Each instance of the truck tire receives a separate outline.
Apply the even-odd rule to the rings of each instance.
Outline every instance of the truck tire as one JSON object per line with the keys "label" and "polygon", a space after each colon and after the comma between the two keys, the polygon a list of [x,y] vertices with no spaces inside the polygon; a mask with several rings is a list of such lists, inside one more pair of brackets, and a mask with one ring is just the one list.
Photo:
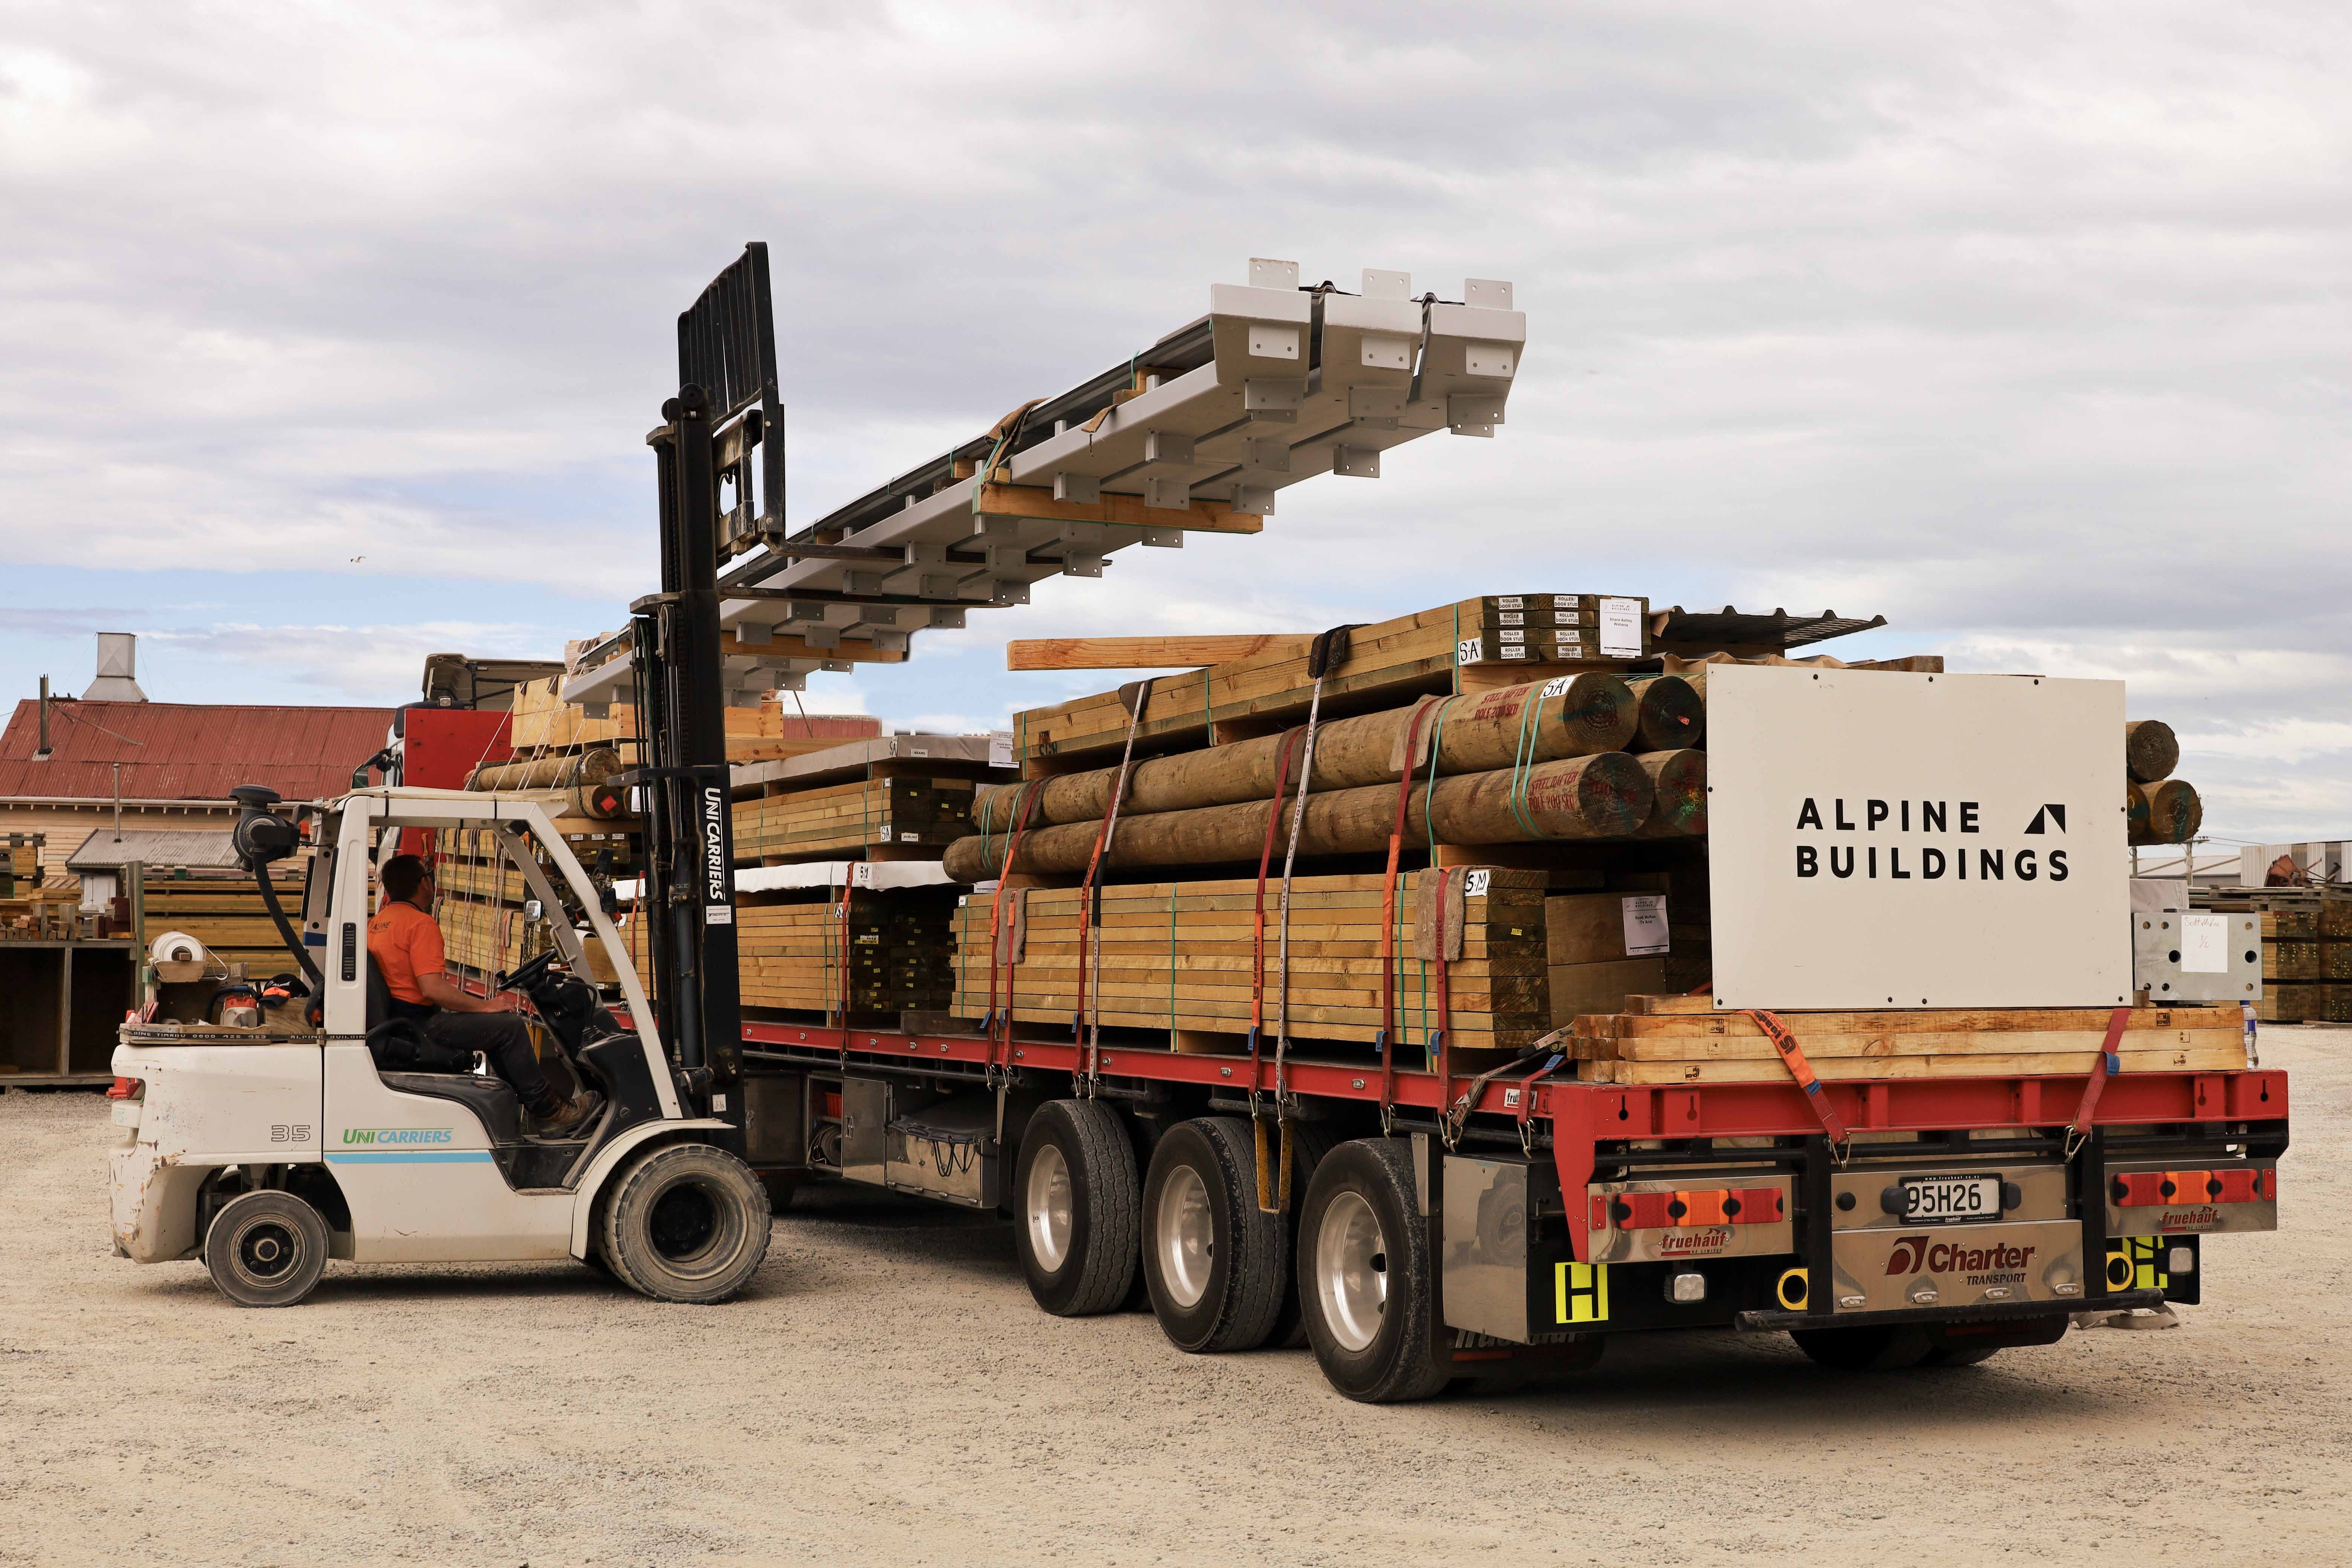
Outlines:
{"label": "truck tire", "polygon": [[1791,1339],[1809,1358],[1825,1367],[1843,1372],[1884,1372],[1907,1369],[1921,1364],[1935,1347],[1937,1338],[1929,1328],[1916,1323],[1882,1326],[1790,1331]]}
{"label": "truck tire", "polygon": [[329,1235],[323,1220],[310,1203],[283,1191],[263,1190],[239,1195],[219,1210],[206,1233],[204,1256],[213,1281],[224,1295],[242,1307],[262,1308],[291,1306],[308,1296],[320,1279],[329,1255]]}
{"label": "truck tire", "polygon": [[1023,1139],[1013,1194],[1017,1253],[1036,1304],[1057,1317],[1098,1315],[1117,1308],[1127,1296],[1137,1269],[1140,1231],[1139,1195],[1134,1147],[1117,1113],[1098,1100],[1059,1100],[1046,1103],[1031,1115]]}
{"label": "truck tire", "polygon": [[1443,1390],[1452,1374],[1437,1359],[1433,1338],[1433,1261],[1426,1224],[1420,1215],[1410,1153],[1403,1139],[1379,1138],[1343,1142],[1320,1163],[1301,1207],[1297,1277],[1303,1317],[1317,1361],[1335,1390],[1366,1404],[1402,1402],[1430,1397]]}
{"label": "truck tire", "polygon": [[1247,1120],[1230,1116],[1196,1119],[1171,1127],[1154,1152],[1142,1193],[1142,1267],[1154,1314],[1170,1341],[1187,1353],[1212,1353],[1255,1349],[1267,1342],[1282,1307],[1287,1256],[1288,1216],[1259,1209],[1254,1134]]}
{"label": "truck tire", "polygon": [[771,1209],[766,1189],[750,1168],[733,1155],[706,1143],[660,1145],[636,1158],[615,1176],[604,1209],[601,1256],[618,1279],[656,1300],[700,1304],[721,1302],[742,1289],[764,1259],[771,1236]]}

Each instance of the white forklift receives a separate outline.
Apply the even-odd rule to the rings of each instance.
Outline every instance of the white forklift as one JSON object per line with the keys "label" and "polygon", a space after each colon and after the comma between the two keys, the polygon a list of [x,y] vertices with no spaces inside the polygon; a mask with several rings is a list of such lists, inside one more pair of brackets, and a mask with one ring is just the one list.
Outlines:
{"label": "white forklift", "polygon": [[[560,795],[501,795],[389,785],[288,809],[267,788],[241,788],[235,843],[310,993],[247,1027],[127,1021],[114,1059],[118,1120],[134,1130],[111,1163],[113,1238],[120,1255],[147,1263],[201,1257],[221,1291],[245,1306],[289,1306],[310,1293],[330,1258],[365,1263],[578,1259],[664,1301],[717,1302],[742,1289],[766,1256],[771,1195],[746,1162],[731,836],[717,572],[719,462],[712,420],[744,416],[725,458],[737,482],[775,398],[772,347],[749,387],[719,374],[715,396],[688,376],[648,439],[658,460],[664,590],[631,605],[640,768],[608,782],[642,803],[646,863],[637,934],[647,951],[659,1012],[652,1006],[604,898],[554,826]],[[559,1138],[532,1136],[512,1088],[483,1069],[416,1071],[402,1043],[367,952],[372,860],[394,854],[401,831],[455,828],[493,834],[546,913],[555,949],[491,981],[526,996],[560,1050],[541,1057],[560,1089],[583,1084],[604,1098],[593,1119]],[[306,818],[313,850],[300,932],[278,904],[267,868],[299,852]],[[621,1023],[585,977],[583,932],[600,938],[627,1009]],[[770,510],[781,512],[780,470]]]}
{"label": "white forklift", "polygon": [[[297,945],[316,996],[268,1013],[255,1028],[138,1021],[124,1025],[112,1068],[131,1088],[115,1114],[136,1132],[112,1157],[112,1225],[117,1251],[142,1263],[202,1257],[222,1293],[247,1306],[289,1306],[310,1293],[330,1258],[387,1263],[581,1259],[658,1300],[714,1302],[740,1289],[766,1255],[771,1203],[759,1179],[728,1146],[740,1133],[727,1120],[695,1113],[693,1079],[672,1066],[624,941],[543,804],[531,798],[387,786],[308,809],[317,837],[303,923],[324,942]],[[377,1064],[388,1030],[380,979],[366,951],[373,850],[408,828],[489,831],[547,911],[556,948],[504,976],[502,987],[523,994],[562,1053],[547,1065],[601,1089],[604,1103],[593,1121],[561,1141],[530,1137],[515,1090],[486,1071],[390,1071]],[[236,843],[257,871],[298,847],[298,825],[271,811],[269,791],[245,789]],[[601,937],[626,1001],[628,1026],[598,1003],[574,919]]]}

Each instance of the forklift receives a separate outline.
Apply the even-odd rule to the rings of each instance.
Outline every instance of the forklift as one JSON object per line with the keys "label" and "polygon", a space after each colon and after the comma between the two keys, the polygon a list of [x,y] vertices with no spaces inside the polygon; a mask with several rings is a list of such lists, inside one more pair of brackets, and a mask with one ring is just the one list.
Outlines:
{"label": "forklift", "polygon": [[[776,407],[772,338],[746,369],[694,327],[750,286],[766,300],[765,249],[753,247],[680,320],[680,385],[651,435],[660,495],[662,591],[631,605],[641,766],[612,780],[642,811],[648,850],[635,931],[648,952],[655,986],[649,997],[614,918],[618,900],[573,856],[559,828],[561,793],[488,793],[364,783],[334,800],[289,805],[265,787],[240,787],[234,842],[299,974],[287,999],[242,1026],[158,1019],[152,1006],[124,1023],[114,1058],[114,1119],[129,1134],[110,1160],[114,1250],[142,1264],[201,1258],[221,1292],[244,1307],[291,1306],[313,1291],[328,1261],[433,1263],[576,1259],[657,1300],[713,1303],[742,1290],[767,1256],[771,1193],[746,1162],[730,818],[718,585],[720,454],[713,426],[733,422],[732,474]],[[598,1090],[604,1102],[593,1120],[558,1138],[530,1135],[515,1092],[480,1060],[419,1059],[414,1026],[394,1018],[366,943],[373,864],[399,851],[403,836],[486,832],[546,916],[553,949],[489,981],[527,999],[554,1048],[540,1052],[551,1078]],[[307,843],[311,852],[299,931],[277,897],[268,868]],[[588,980],[588,937],[600,940],[625,1016]],[[781,512],[781,454],[770,452],[769,502]]]}

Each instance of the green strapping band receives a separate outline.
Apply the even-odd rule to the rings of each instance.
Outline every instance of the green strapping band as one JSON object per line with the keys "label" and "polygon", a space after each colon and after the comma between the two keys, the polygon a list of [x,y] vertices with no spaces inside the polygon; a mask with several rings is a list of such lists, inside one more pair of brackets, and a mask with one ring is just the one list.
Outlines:
{"label": "green strapping band", "polygon": [[1541,689],[1523,702],[1511,779],[1507,799],[1516,822],[1533,839],[1557,838],[1537,826],[1527,806],[1527,792],[1530,770],[1536,762],[1535,752],[1540,733],[1539,714],[1543,699]]}

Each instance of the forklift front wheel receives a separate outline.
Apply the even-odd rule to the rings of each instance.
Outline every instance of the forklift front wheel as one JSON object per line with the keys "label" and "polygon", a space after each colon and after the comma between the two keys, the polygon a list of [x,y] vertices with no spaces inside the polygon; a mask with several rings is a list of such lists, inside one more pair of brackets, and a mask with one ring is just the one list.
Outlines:
{"label": "forklift front wheel", "polygon": [[312,1205],[284,1191],[262,1190],[238,1195],[217,1213],[206,1235],[205,1258],[214,1282],[223,1294],[241,1306],[259,1308],[291,1306],[307,1297],[321,1277],[328,1255],[329,1238],[325,1224]]}
{"label": "forklift front wheel", "polygon": [[710,1145],[688,1143],[656,1147],[622,1172],[604,1207],[602,1255],[622,1282],[657,1300],[706,1304],[723,1301],[743,1288],[764,1259],[772,1230],[768,1193],[753,1172],[737,1157]]}

